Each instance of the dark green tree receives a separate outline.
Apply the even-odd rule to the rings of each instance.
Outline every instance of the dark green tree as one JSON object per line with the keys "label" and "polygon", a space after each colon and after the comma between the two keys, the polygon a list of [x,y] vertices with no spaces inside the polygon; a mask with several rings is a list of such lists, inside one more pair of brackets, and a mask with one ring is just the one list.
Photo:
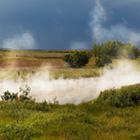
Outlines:
{"label": "dark green tree", "polygon": [[97,67],[103,67],[108,64],[112,63],[112,61],[109,56],[103,55],[101,57],[101,55],[97,57],[95,57],[95,63]]}
{"label": "dark green tree", "polygon": [[65,55],[64,60],[66,62],[72,67],[75,68],[79,68],[84,66],[88,63],[91,56],[89,53],[90,52],[84,51],[75,51],[70,54]]}

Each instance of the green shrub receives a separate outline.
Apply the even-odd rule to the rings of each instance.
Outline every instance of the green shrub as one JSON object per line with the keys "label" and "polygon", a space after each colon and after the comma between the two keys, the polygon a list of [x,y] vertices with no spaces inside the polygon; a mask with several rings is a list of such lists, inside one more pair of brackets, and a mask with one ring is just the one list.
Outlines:
{"label": "green shrub", "polygon": [[21,88],[20,88],[19,92],[16,93],[12,93],[8,91],[4,92],[4,93],[1,97],[2,100],[5,101],[27,101],[32,100],[30,96],[29,98],[30,89],[31,91],[30,87],[26,86],[25,89]]}
{"label": "green shrub", "polygon": [[32,128],[24,126],[16,125],[12,124],[10,125],[0,126],[0,134],[4,140],[31,140],[34,135],[35,135],[35,132],[36,131],[32,130]]}
{"label": "green shrub", "polygon": [[111,40],[113,41],[107,41],[103,43],[99,44],[94,44],[93,51],[95,57],[101,56],[102,55],[106,55],[110,57],[116,57],[120,54],[120,50],[123,48],[126,48],[124,46],[125,44],[119,41]]}
{"label": "green shrub", "polygon": [[117,58],[121,56],[129,58],[138,58],[140,55],[140,49],[133,45],[134,44],[125,43],[119,42],[121,41],[117,41],[111,40],[113,41],[107,41],[103,43],[99,44],[94,44],[93,51],[94,56],[96,57],[103,56],[101,55],[109,56],[111,58]]}
{"label": "green shrub", "polygon": [[88,63],[90,58],[90,54],[86,51],[74,51],[73,53],[65,55],[64,60],[66,62],[72,67],[75,68],[79,68],[84,66]]}
{"label": "green shrub", "polygon": [[11,93],[8,91],[4,92],[4,95],[1,96],[1,99],[4,101],[12,101],[17,99],[18,95],[18,93]]}
{"label": "green shrub", "polygon": [[135,47],[132,49],[132,58],[136,58],[140,57],[140,49]]}
{"label": "green shrub", "polygon": [[22,107],[30,110],[34,110],[38,111],[47,112],[51,109],[51,105],[46,102],[46,101],[39,103],[37,103],[33,101],[29,101],[24,103],[23,102]]}
{"label": "green shrub", "polygon": [[101,92],[101,93],[97,100],[98,103],[106,104],[117,107],[125,107],[129,106],[138,105],[140,102],[140,84],[136,85],[123,87],[119,89],[116,89],[106,90],[103,92]]}
{"label": "green shrub", "polygon": [[29,97],[29,94],[31,90],[30,87],[26,86],[25,89],[22,88],[21,87],[19,92],[20,94],[18,98],[19,98],[19,101],[27,101],[31,100],[31,97]]}
{"label": "green shrub", "polygon": [[112,61],[110,57],[103,55],[101,56],[95,57],[95,63],[97,67],[103,67],[108,64],[112,63]]}

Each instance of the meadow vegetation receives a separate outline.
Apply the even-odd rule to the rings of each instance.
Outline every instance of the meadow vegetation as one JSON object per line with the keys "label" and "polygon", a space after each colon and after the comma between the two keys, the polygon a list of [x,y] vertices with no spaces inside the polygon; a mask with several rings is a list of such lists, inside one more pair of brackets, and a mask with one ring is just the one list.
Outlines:
{"label": "meadow vegetation", "polygon": [[[140,139],[140,106],[139,102],[140,90],[140,85],[135,85],[131,86],[127,86],[119,89],[113,89],[115,92],[113,95],[112,89],[102,92],[98,99],[94,100],[90,102],[77,105],[68,104],[66,105],[60,105],[55,100],[54,104],[45,102],[41,103],[37,103],[33,100],[10,100],[6,101],[4,100],[0,102],[0,139],[3,140],[94,140],[119,140],[117,139],[124,140],[136,140]],[[117,105],[111,102],[116,100],[116,94],[120,94],[118,100]],[[126,102],[122,106],[123,100],[122,102],[123,97],[121,97],[124,92],[125,99],[127,96]]]}
{"label": "meadow vegetation", "polygon": [[117,89],[105,90],[103,93],[102,91],[98,99],[97,98],[97,102],[105,104],[108,104],[112,106],[119,107],[125,107],[137,105],[140,103],[140,84],[136,85],[123,87],[119,89]]}
{"label": "meadow vegetation", "polygon": [[64,58],[64,61],[68,63],[70,66],[74,68],[86,66],[84,65],[88,64],[90,58],[92,57],[94,58],[95,66],[98,67],[104,67],[104,66],[109,64],[113,62],[111,61],[114,59],[124,58],[133,59],[139,58],[140,54],[140,49],[135,46],[131,44],[125,43],[123,43],[119,41],[109,41],[99,44],[94,44],[93,49],[91,52],[87,50],[88,51],[74,51],[70,53],[72,54],[66,54]]}

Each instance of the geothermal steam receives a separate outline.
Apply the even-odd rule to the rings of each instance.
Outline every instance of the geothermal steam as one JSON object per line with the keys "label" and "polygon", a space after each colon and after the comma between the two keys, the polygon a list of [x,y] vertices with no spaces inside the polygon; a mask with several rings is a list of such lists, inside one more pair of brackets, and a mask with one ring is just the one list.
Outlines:
{"label": "geothermal steam", "polygon": [[1,47],[5,49],[23,49],[21,50],[26,49],[35,49],[35,43],[36,45],[35,39],[34,39],[32,34],[29,32],[25,32],[21,34],[18,34],[14,36],[11,38],[5,39],[2,43]]}
{"label": "geothermal steam", "polygon": [[108,21],[107,17],[108,15],[105,9],[103,4],[102,4],[100,0],[96,0],[96,3],[94,8],[92,12],[91,13],[91,21],[90,26],[92,30],[93,38],[93,40],[97,42],[98,43],[103,42],[107,40],[120,40],[124,42],[136,44],[140,44],[140,32],[133,31],[133,30],[127,27],[123,24],[122,23],[120,24],[112,25],[108,28],[107,29],[104,25],[104,23]]}
{"label": "geothermal steam", "polygon": [[1,89],[0,93],[2,93],[7,90],[11,91],[12,92],[17,92],[20,87],[24,87],[25,85],[29,85],[31,89],[31,91],[30,95],[38,102],[47,101],[52,102],[56,98],[59,103],[62,104],[70,103],[77,104],[89,101],[98,97],[101,91],[112,88],[117,88],[125,85],[129,85],[133,84],[140,83],[140,69],[138,68],[132,63],[128,61],[122,61],[111,68],[106,68],[104,69],[102,74],[100,77],[92,78],[69,79],[65,79],[61,78],[57,80],[53,79],[50,78],[49,73],[46,69],[42,69],[34,75],[29,78],[25,81],[20,80],[20,79],[16,81],[10,80],[4,80],[0,82],[0,89]]}
{"label": "geothermal steam", "polygon": [[[98,97],[101,91],[106,90],[104,89],[118,88],[122,86],[135,84],[140,82],[140,68],[131,62],[126,60],[120,62],[114,66],[110,68],[108,67],[104,68],[102,75],[100,77],[92,78],[67,79],[62,78],[55,80],[50,77],[48,69],[44,68],[41,69],[35,74],[30,77],[25,81],[21,79],[13,80],[0,80],[0,94],[8,90],[11,92],[18,92],[19,88],[28,85],[31,89],[30,95],[38,102],[46,101],[53,102],[55,98],[60,104],[72,103],[77,104],[89,101]],[[103,6],[100,1],[101,0],[96,0],[96,5],[92,13],[92,20],[91,24],[93,34],[93,38],[97,42],[101,42],[112,39],[116,39],[137,44],[140,43],[140,33],[137,33],[126,27],[122,25],[113,25],[108,29],[103,26],[103,23],[107,20],[106,15],[107,14]],[[20,36],[16,36],[11,39],[5,40],[3,43],[3,48],[29,49],[34,48],[34,40],[31,34],[28,32]],[[87,45],[83,42],[77,42],[71,45],[76,49],[80,47],[84,47]]]}

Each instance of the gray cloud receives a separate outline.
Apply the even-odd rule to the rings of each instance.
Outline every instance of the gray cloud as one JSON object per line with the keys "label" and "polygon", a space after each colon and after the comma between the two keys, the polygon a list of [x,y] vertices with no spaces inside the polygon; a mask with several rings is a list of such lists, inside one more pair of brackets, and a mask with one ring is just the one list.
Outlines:
{"label": "gray cloud", "polygon": [[72,50],[78,50],[87,49],[88,47],[88,43],[83,41],[74,41],[76,42],[72,42],[70,48]]}

